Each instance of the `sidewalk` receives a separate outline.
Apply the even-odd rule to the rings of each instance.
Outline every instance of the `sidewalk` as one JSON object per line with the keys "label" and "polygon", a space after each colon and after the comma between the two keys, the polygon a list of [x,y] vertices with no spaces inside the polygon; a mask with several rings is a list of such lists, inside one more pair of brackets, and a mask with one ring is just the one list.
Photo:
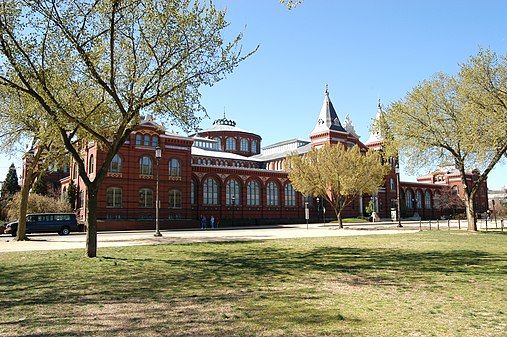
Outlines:
{"label": "sidewalk", "polygon": [[[382,234],[411,233],[419,231],[417,229],[399,228],[391,228],[392,226],[384,225],[378,223],[374,225],[362,224],[347,225],[345,229],[339,229],[335,224],[309,224],[308,229],[306,224],[263,227],[235,228],[225,228],[201,230],[161,230],[163,237],[154,237],[154,231],[103,232],[98,232],[98,248],[109,247],[143,245],[190,243],[203,242],[216,242],[239,241],[276,239],[293,238],[343,236],[369,235]],[[86,235],[82,233],[74,233],[68,236],[48,235],[29,235],[30,241],[15,242],[10,238],[0,241],[0,252],[32,251],[70,249],[85,249]]]}

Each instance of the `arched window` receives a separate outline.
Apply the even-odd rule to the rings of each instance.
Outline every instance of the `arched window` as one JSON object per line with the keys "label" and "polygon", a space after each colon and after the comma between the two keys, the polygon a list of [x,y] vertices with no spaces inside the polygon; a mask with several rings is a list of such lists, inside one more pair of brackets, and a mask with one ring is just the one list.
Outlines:
{"label": "arched window", "polygon": [[169,175],[173,177],[180,177],[181,175],[181,168],[180,161],[177,159],[171,159],[169,162]]}
{"label": "arched window", "polygon": [[177,190],[178,189],[174,189],[169,191],[169,200],[168,198],[169,204],[169,208],[181,208],[182,206],[182,196],[181,191]]}
{"label": "arched window", "polygon": [[196,204],[196,195],[197,195],[196,191],[197,185],[193,179],[191,181],[191,203],[192,205]]}
{"label": "arched window", "polygon": [[251,152],[253,153],[257,153],[257,142],[256,140],[252,140],[251,143]]}
{"label": "arched window", "polygon": [[107,207],[110,208],[121,208],[122,206],[122,189],[117,187],[110,187],[109,189],[108,187],[106,191],[107,195]]}
{"label": "arched window", "polygon": [[226,139],[226,150],[236,150],[236,139],[232,137],[230,137]]}
{"label": "arched window", "polygon": [[153,175],[153,162],[151,158],[147,156],[144,156],[140,158],[140,174],[143,175]]}
{"label": "arched window", "polygon": [[267,196],[267,205],[270,206],[278,206],[279,204],[279,192],[278,185],[274,182],[269,182],[267,186],[267,192],[266,190]]}
{"label": "arched window", "polygon": [[290,183],[285,186],[285,206],[296,206],[296,194],[294,189],[292,185]]}
{"label": "arched window", "polygon": [[139,207],[144,208],[149,208],[153,207],[153,192],[150,188],[144,188],[139,190]]}
{"label": "arched window", "polygon": [[[240,186],[236,179],[231,179],[227,181],[226,186],[226,205],[239,205],[240,203]],[[233,203],[233,199],[234,197],[234,201]]]}
{"label": "arched window", "polygon": [[217,147],[219,148],[216,148],[220,150],[222,149],[221,144],[221,139],[218,137],[214,137],[213,139],[217,141]]}
{"label": "arched window", "polygon": [[419,190],[417,190],[416,193],[416,208],[421,209],[422,207],[422,192]]}
{"label": "arched window", "polygon": [[406,209],[410,209],[414,206],[412,206],[412,201],[413,197],[412,196],[412,192],[409,190],[407,190],[405,196]]}
{"label": "arched window", "polygon": [[244,138],[243,137],[240,141],[240,151],[248,152],[249,148],[248,140]]}
{"label": "arched window", "polygon": [[260,206],[260,187],[258,182],[256,181],[249,181],[247,185],[247,205],[250,206]]}
{"label": "arched window", "polygon": [[151,137],[148,135],[144,135],[143,141],[143,145],[146,146],[150,146],[150,141]]}
{"label": "arched window", "polygon": [[142,145],[142,136],[139,132],[137,135],[136,133],[136,145]]}
{"label": "arched window", "polygon": [[94,172],[94,155],[92,154],[89,159],[89,174],[95,173]]}
{"label": "arched window", "polygon": [[427,209],[431,209],[431,192],[427,190],[425,193],[425,208]]}
{"label": "arched window", "polygon": [[158,137],[156,136],[152,136],[151,141],[151,146],[155,147],[158,146],[159,142],[158,141]]}
{"label": "arched window", "polygon": [[211,178],[208,178],[204,181],[203,186],[203,203],[206,205],[218,205],[218,184],[215,179]]}
{"label": "arched window", "polygon": [[121,173],[122,169],[122,162],[121,158],[117,153],[113,158],[110,164],[108,173],[109,172],[112,173]]}

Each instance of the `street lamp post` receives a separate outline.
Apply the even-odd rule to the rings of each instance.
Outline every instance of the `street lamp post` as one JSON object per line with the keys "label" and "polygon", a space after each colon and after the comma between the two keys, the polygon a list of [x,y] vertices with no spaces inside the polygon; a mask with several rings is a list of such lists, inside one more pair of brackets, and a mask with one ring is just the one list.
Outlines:
{"label": "street lamp post", "polygon": [[398,223],[397,227],[403,227],[401,223],[401,211],[400,192],[400,178],[399,167],[399,163],[400,162],[396,161],[395,171],[396,177],[396,183],[397,203],[397,217]]}
{"label": "street lamp post", "polygon": [[160,237],[163,235],[160,233],[159,226],[159,175],[159,170],[161,154],[161,148],[157,145],[155,152],[156,161],[157,165],[156,182],[156,215],[155,213],[156,221],[156,230],[154,236],[156,237]]}
{"label": "street lamp post", "polygon": [[232,199],[231,197],[232,201],[232,226],[234,222],[234,216],[235,200],[235,195],[232,195]]}

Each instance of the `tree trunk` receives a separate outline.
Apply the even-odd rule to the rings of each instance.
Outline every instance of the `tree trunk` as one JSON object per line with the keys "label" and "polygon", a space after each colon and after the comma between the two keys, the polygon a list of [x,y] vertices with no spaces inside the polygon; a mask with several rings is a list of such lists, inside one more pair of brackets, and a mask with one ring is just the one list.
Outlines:
{"label": "tree trunk", "polygon": [[96,215],[97,211],[97,200],[98,184],[93,183],[88,186],[87,209],[87,223],[86,246],[86,253],[87,257],[96,257],[97,247],[97,219]]}
{"label": "tree trunk", "polygon": [[467,226],[468,231],[477,231],[477,225],[475,215],[474,194],[470,195],[467,193],[465,193],[465,207],[467,219],[468,227]]}

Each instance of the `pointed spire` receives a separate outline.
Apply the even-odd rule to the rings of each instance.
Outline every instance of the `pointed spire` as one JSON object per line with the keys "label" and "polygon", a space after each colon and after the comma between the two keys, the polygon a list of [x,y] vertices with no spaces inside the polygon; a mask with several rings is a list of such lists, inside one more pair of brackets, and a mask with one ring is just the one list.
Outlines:
{"label": "pointed spire", "polygon": [[344,119],[344,121],[343,126],[346,131],[358,139],[360,138],[356,132],[349,114],[347,114]]}
{"label": "pointed spire", "polygon": [[374,120],[370,128],[371,130],[370,135],[365,144],[366,145],[376,143],[383,142],[384,140],[380,127],[379,123],[383,113],[382,108],[380,97],[379,96],[378,101],[377,112]]}
{"label": "pointed spire", "polygon": [[328,85],[326,82],[326,88],[325,95],[322,107],[316,124],[312,133],[312,134],[325,131],[332,130],[336,131],[347,132],[346,131],[341,124],[331,101],[329,97]]}

